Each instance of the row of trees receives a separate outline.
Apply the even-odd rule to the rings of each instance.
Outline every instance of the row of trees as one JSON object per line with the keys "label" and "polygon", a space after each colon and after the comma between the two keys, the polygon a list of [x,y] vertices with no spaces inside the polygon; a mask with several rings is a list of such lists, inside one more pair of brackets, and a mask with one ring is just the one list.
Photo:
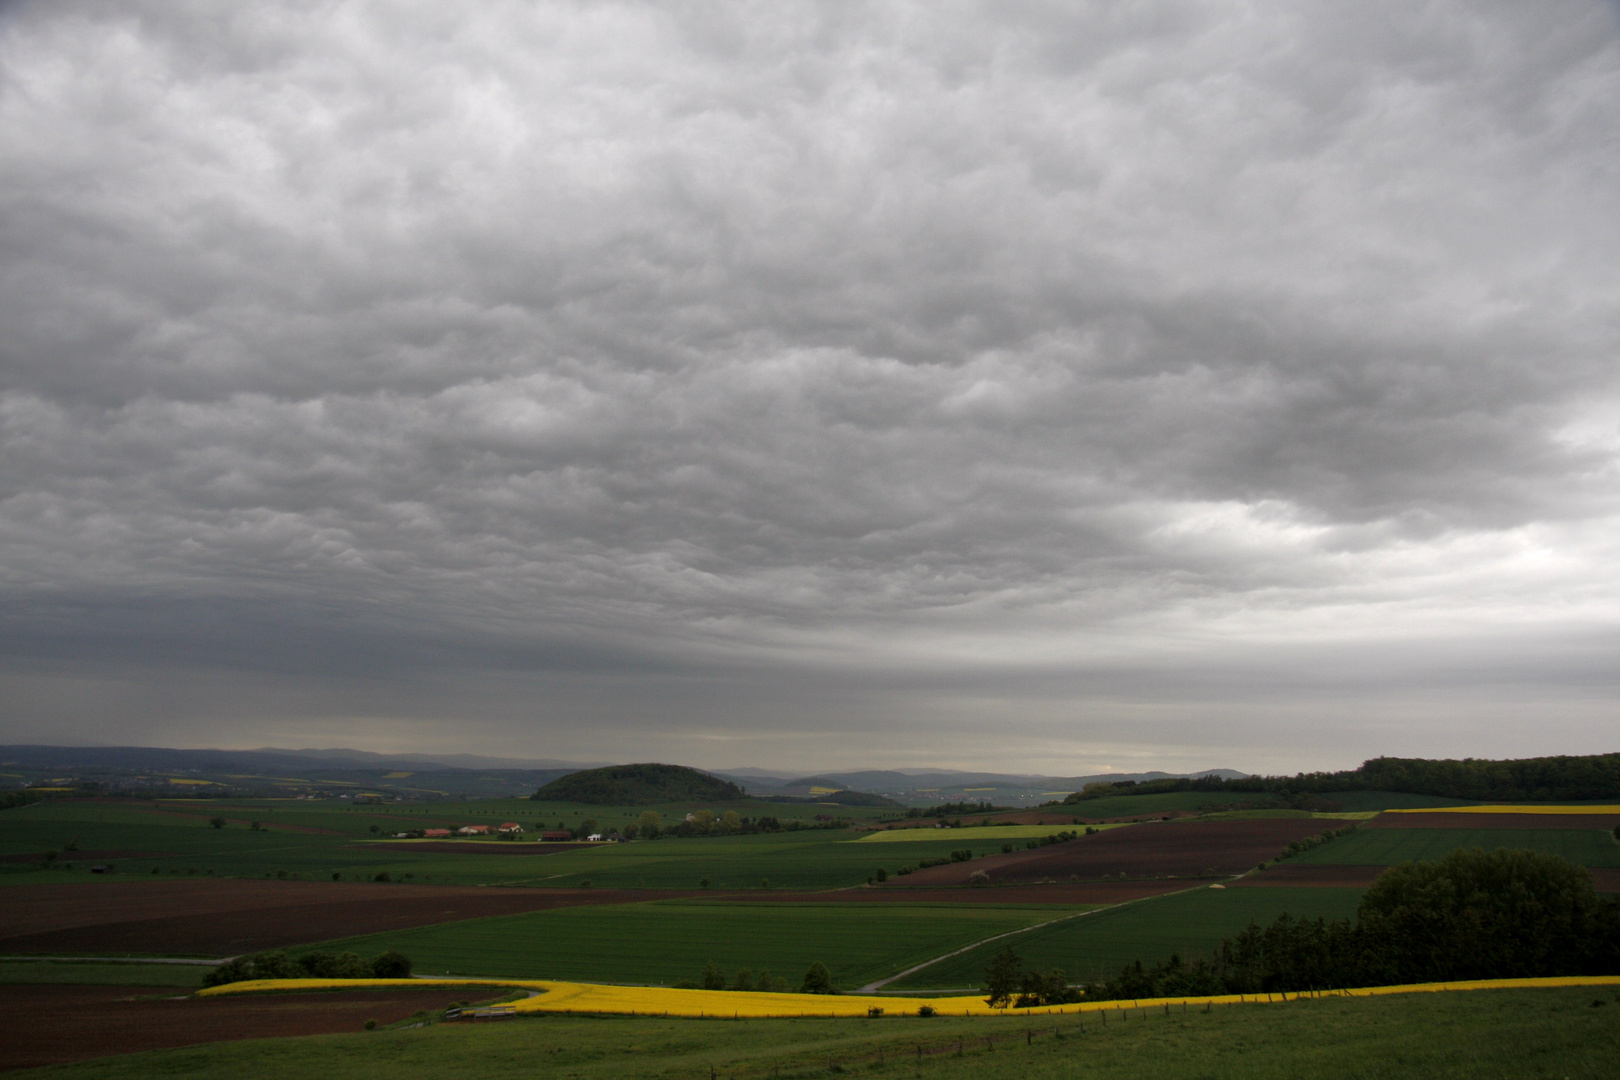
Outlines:
{"label": "row of trees", "polygon": [[391,950],[382,953],[368,961],[350,950],[337,954],[314,952],[294,958],[281,951],[265,952],[246,957],[237,957],[213,969],[204,979],[204,987],[251,980],[269,979],[327,978],[338,979],[409,978],[413,962],[405,954]]}
{"label": "row of trees", "polygon": [[1465,849],[1438,861],[1402,864],[1386,870],[1364,896],[1354,920],[1295,920],[1284,914],[1268,927],[1251,926],[1208,956],[1185,961],[1179,955],[1148,966],[1139,961],[1123,969],[1117,977],[1085,988],[1087,999],[1120,999],[1313,990],[1438,981],[1615,973],[1620,970],[1620,899],[1598,897],[1586,869],[1560,857],[1531,851]]}

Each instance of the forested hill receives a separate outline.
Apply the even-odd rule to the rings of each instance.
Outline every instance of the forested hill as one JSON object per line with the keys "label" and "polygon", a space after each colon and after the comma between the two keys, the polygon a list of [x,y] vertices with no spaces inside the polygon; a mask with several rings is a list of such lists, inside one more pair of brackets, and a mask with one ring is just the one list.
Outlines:
{"label": "forested hill", "polygon": [[689,767],[651,763],[604,767],[572,773],[544,785],[530,797],[536,800],[565,801],[598,805],[645,805],[678,802],[722,802],[744,799],[745,793],[739,786]]}
{"label": "forested hill", "polygon": [[1478,801],[1536,801],[1620,799],[1620,754],[1562,756],[1509,760],[1440,760],[1381,757],[1365,761],[1358,769],[1339,772],[1302,773],[1292,777],[1200,778],[1154,781],[1144,784],[1094,784],[1066,799],[1070,802],[1116,794],[1185,790],[1202,791],[1244,791],[1288,796],[1360,790],[1379,790]]}

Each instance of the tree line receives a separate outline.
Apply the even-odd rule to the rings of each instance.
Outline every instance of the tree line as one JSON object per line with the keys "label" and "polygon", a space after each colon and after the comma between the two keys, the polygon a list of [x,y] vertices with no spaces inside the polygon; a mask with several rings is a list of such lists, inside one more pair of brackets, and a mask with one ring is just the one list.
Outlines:
{"label": "tree line", "polygon": [[213,969],[204,979],[203,986],[208,987],[249,980],[321,978],[337,979],[410,978],[413,962],[404,954],[390,949],[368,961],[351,951],[334,954],[317,951],[294,958],[281,951],[264,952],[249,956],[235,958]]}
{"label": "tree line", "polygon": [[1093,783],[1061,800],[1064,805],[1115,795],[1189,791],[1212,792],[1250,792],[1290,799],[1355,790],[1380,790],[1476,801],[1554,801],[1620,798],[1620,754],[1561,756],[1510,760],[1440,760],[1381,757],[1368,760],[1355,770],[1227,779],[1215,775],[1139,782],[1127,781]]}

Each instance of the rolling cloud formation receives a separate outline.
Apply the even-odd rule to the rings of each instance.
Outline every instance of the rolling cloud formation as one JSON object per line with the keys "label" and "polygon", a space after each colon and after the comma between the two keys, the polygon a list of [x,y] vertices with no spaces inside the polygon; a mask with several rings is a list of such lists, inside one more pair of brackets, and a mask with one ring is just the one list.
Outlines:
{"label": "rolling cloud formation", "polygon": [[0,5],[0,698],[5,740],[467,748],[787,767],[938,764],[1076,773],[1107,766],[1333,768],[1379,752],[1496,755],[1612,750],[1620,663],[1620,17],[1605,3],[676,4],[64,3]]}

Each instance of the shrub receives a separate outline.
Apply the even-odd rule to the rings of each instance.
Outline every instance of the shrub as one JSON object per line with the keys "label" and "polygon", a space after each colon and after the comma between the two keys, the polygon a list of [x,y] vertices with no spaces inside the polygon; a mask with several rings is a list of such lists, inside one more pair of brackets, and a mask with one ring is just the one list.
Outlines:
{"label": "shrub", "polygon": [[887,871],[880,867],[876,872],[875,877],[876,881],[883,882],[887,880],[888,876]]}
{"label": "shrub", "polygon": [[373,879],[375,882],[386,883],[390,882],[391,878],[389,872],[383,871],[376,874]]}
{"label": "shrub", "polygon": [[380,954],[371,961],[371,973],[378,978],[409,978],[412,970],[412,962],[408,956],[397,951],[389,950]]}
{"label": "shrub", "polygon": [[918,1016],[924,1018],[932,1017],[936,1015],[936,1011],[933,1006],[923,1005],[918,1008],[917,1013]]}
{"label": "shrub", "polygon": [[875,1018],[883,1016],[885,1011],[882,1007],[876,1006],[870,1006],[867,1011],[868,1017]]}
{"label": "shrub", "polygon": [[377,1021],[374,1019],[368,1019],[364,1024],[364,1029],[369,1031],[377,1029]]}
{"label": "shrub", "polygon": [[215,816],[210,819],[209,825],[215,829],[223,829],[226,825],[226,819],[219,816]]}

